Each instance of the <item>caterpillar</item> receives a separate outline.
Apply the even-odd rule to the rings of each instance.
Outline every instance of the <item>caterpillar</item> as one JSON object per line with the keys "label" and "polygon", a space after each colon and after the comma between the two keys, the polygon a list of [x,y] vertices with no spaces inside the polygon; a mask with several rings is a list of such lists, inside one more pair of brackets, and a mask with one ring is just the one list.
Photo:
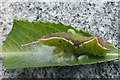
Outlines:
{"label": "caterpillar", "polygon": [[26,46],[38,43],[42,43],[42,44],[50,46],[54,46],[60,50],[66,52],[70,52],[72,53],[81,55],[82,54],[86,54],[96,56],[102,56],[106,55],[109,50],[110,52],[109,43],[110,42],[106,42],[101,39],[97,36],[91,37],[86,37],[76,33],[73,29],[68,29],[68,31],[67,32],[55,33],[44,36],[39,39],[37,39],[39,40],[31,43],[30,43],[22,45],[23,47]]}

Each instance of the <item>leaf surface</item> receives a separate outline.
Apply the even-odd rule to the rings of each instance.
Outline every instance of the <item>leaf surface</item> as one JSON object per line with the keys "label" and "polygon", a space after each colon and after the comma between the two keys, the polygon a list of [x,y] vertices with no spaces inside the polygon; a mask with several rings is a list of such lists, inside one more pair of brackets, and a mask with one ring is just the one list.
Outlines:
{"label": "leaf surface", "polygon": [[2,57],[3,63],[6,69],[26,68],[33,67],[39,67],[56,66],[66,66],[66,65],[70,66],[84,64],[92,64],[100,62],[109,61],[116,59],[118,59],[118,55],[119,51],[118,49],[112,46],[110,46],[111,50],[108,54],[103,57],[98,57],[88,56],[87,58],[81,57],[80,56],[79,60],[71,60],[71,57],[65,58],[62,62],[58,61],[58,58],[53,55],[54,49],[56,47],[53,47],[45,46],[41,44],[37,44],[24,47],[21,46],[21,45],[32,42],[36,41],[42,37],[43,36],[54,33],[61,32],[67,32],[68,29],[72,29],[77,33],[83,36],[94,37],[89,32],[85,32],[81,30],[79,31],[71,26],[67,26],[61,23],[55,24],[57,23],[44,22],[40,21],[36,22],[29,22],[28,20],[24,20],[20,21],[16,19],[15,18],[14,23],[12,30],[9,34],[6,40],[5,41],[4,45],[1,47],[0,48],[0,53]]}

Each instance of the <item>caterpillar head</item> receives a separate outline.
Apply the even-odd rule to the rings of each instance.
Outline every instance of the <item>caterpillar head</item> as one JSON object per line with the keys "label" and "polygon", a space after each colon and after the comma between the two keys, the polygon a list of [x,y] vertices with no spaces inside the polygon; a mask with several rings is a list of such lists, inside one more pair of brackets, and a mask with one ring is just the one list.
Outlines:
{"label": "caterpillar head", "polygon": [[76,32],[72,29],[68,29],[68,31],[66,32],[71,33],[74,37],[76,34]]}

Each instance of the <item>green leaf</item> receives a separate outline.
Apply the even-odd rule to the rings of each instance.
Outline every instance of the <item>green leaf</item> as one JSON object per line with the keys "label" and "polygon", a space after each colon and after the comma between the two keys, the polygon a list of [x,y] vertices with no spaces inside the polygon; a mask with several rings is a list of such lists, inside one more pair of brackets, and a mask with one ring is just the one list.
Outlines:
{"label": "green leaf", "polygon": [[[3,63],[6,69],[26,68],[33,67],[39,67],[56,66],[66,66],[66,65],[70,66],[84,64],[92,64],[100,62],[109,61],[116,59],[118,59],[118,52],[119,50],[112,46],[109,48],[111,48],[111,52],[110,52],[106,55],[102,57],[98,57],[83,55],[78,58],[80,59],[75,59],[68,54],[68,57],[66,58],[62,58],[64,57],[59,58],[54,56],[54,51],[55,47],[51,47],[42,45],[43,44],[38,44],[22,47],[21,45],[28,43],[30,43],[36,41],[42,37],[43,36],[54,33],[61,32],[67,32],[68,29],[72,29],[77,33],[84,36],[92,37],[93,35],[90,34],[90,33],[82,31],[82,30],[79,31],[71,26],[67,26],[61,23],[55,24],[57,23],[44,22],[40,21],[36,22],[29,22],[28,20],[24,20],[20,21],[16,19],[15,18],[14,23],[12,30],[9,34],[6,40],[5,41],[4,45],[1,47],[0,48],[0,54],[2,57]],[[83,57],[86,56],[88,57]]]}

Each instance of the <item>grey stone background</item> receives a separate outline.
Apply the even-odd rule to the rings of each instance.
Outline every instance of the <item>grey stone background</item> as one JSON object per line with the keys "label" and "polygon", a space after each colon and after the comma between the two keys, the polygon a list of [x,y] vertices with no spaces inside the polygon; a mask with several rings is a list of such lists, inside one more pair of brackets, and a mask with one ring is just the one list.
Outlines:
{"label": "grey stone background", "polygon": [[[16,18],[20,20],[24,19],[28,19],[30,21],[36,21],[41,20],[47,22],[45,21],[56,22],[61,22],[67,25],[71,25],[79,30],[80,29],[82,29],[89,32],[94,35],[97,35],[102,38],[106,41],[110,42],[110,44],[114,45],[119,48],[120,48],[120,45],[118,45],[118,28],[119,30],[118,23],[118,15],[120,4],[119,2],[108,2],[104,3],[96,2],[20,2],[13,2],[9,3],[1,2],[0,5],[0,44],[1,46],[4,42],[7,36],[8,35],[12,28],[14,18]],[[19,69],[11,70],[6,70],[2,68],[2,63],[0,59],[0,78],[47,78],[119,78],[120,76],[120,68],[119,60],[115,60],[113,61],[100,63],[89,65],[84,65],[74,66],[68,67],[70,66],[60,67],[56,67],[36,68]]]}

